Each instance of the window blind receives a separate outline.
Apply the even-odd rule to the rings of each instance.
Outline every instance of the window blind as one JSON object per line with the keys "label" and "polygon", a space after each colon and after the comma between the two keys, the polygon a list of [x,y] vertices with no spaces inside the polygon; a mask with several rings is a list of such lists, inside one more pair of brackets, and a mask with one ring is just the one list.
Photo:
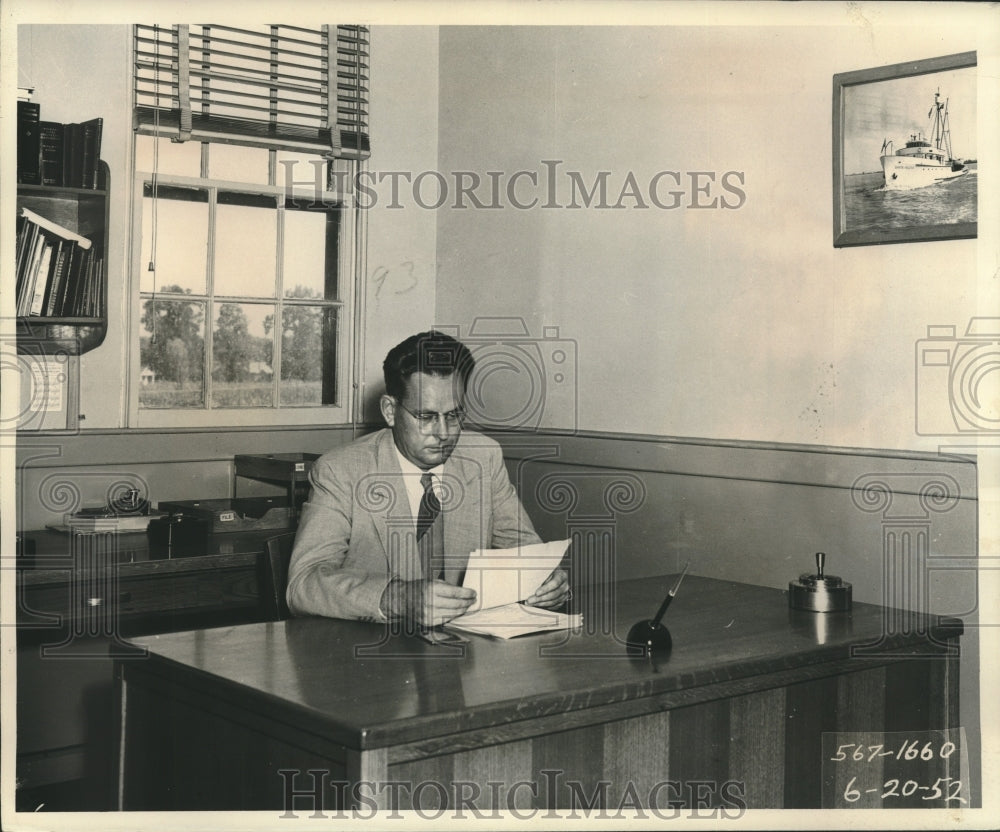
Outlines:
{"label": "window blind", "polygon": [[318,152],[345,158],[366,158],[370,152],[368,125],[369,34],[367,27],[355,25],[324,26],[313,29],[282,25],[242,28],[207,24],[162,26],[137,24],[134,29],[134,127],[139,133],[166,136],[179,141],[218,142],[305,152]]}

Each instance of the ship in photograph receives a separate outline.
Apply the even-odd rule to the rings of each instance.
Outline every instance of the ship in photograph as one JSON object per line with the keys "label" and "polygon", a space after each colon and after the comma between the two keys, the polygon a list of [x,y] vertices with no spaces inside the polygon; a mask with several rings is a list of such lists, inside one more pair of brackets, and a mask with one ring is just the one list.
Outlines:
{"label": "ship in photograph", "polygon": [[883,142],[881,161],[884,177],[884,187],[888,190],[912,190],[965,176],[970,170],[964,163],[953,158],[951,147],[948,108],[948,100],[941,104],[939,90],[935,95],[932,107],[928,114],[929,119],[934,118],[930,142],[920,133],[912,134],[904,147],[892,152],[892,141],[887,139]]}

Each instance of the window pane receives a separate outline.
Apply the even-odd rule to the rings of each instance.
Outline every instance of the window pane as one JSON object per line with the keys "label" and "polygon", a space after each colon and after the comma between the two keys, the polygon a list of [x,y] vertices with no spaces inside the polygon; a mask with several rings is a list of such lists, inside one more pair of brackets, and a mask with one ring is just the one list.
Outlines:
{"label": "window pane", "polygon": [[218,306],[218,313],[213,328],[213,384],[212,407],[273,407],[273,324],[275,317],[274,305],[261,304],[223,303]]}
{"label": "window pane", "polygon": [[216,295],[275,298],[277,250],[277,206],[275,198],[224,192],[219,194],[216,214],[214,291]]}
{"label": "window pane", "polygon": [[336,299],[337,295],[336,277],[338,212],[297,210],[288,208],[284,213],[283,280],[284,297]]}
{"label": "window pane", "polygon": [[178,408],[203,407],[205,402],[204,341],[205,303],[167,300],[157,297],[143,300],[140,339],[140,360],[141,366],[139,396],[140,408]]}
{"label": "window pane", "polygon": [[292,190],[305,200],[317,201],[328,187],[328,170],[331,161],[315,154],[297,153],[289,151],[276,151],[276,184],[286,191]]}
{"label": "window pane", "polygon": [[161,137],[157,139],[151,136],[137,135],[135,149],[136,153],[135,166],[137,171],[155,172],[161,175],[175,175],[193,177],[200,177],[201,143],[189,141],[185,142],[173,142],[169,139]]}
{"label": "window pane", "polygon": [[[186,292],[203,295],[206,291],[206,276],[208,229],[208,196],[205,190],[172,186],[160,186],[154,191],[150,183],[144,185],[140,273],[140,288],[142,292]],[[154,262],[155,271],[149,271],[149,262]]]}
{"label": "window pane", "polygon": [[263,148],[255,148],[217,143],[212,143],[209,150],[209,178],[226,181],[259,184],[268,184],[268,150]]}
{"label": "window pane", "polygon": [[281,349],[280,404],[286,406],[336,404],[337,322],[337,310],[327,307],[290,305],[284,307]]}

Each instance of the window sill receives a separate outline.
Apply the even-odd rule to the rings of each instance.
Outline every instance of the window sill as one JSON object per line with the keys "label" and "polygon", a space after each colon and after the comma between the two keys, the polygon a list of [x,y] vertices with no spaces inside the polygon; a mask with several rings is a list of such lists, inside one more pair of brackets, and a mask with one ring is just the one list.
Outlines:
{"label": "window sill", "polygon": [[129,426],[139,429],[160,429],[181,428],[230,430],[236,428],[279,428],[318,425],[326,427],[350,425],[350,413],[348,408],[343,406],[318,406],[307,408],[282,409],[262,408],[197,410],[142,409],[137,412],[134,425]]}

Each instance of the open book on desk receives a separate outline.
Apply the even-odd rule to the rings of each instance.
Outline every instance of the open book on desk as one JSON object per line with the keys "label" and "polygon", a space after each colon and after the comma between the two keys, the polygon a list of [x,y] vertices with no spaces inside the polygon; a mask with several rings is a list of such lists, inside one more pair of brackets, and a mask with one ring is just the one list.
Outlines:
{"label": "open book on desk", "polygon": [[521,603],[538,589],[561,562],[569,546],[569,539],[505,549],[474,550],[469,556],[463,586],[477,591],[477,600],[467,613],[448,622],[447,626],[466,631],[503,638],[510,638],[530,633],[573,628],[582,622],[582,615],[561,613]]}

